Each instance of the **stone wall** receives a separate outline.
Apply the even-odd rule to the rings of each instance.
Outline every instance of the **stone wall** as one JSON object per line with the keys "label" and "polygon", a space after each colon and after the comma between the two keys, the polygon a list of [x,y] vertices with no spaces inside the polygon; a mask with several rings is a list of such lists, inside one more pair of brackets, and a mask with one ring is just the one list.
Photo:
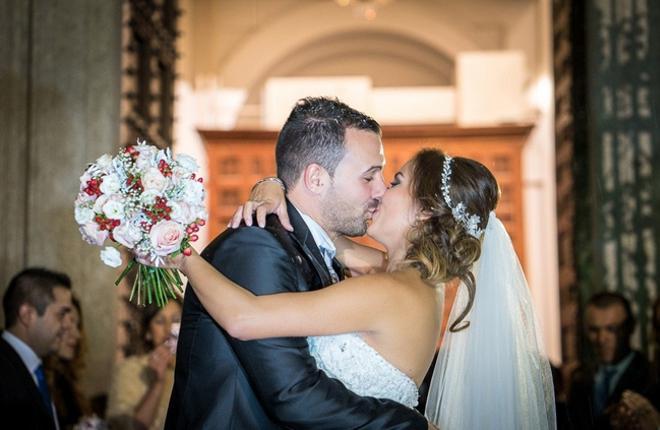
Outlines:
{"label": "stone wall", "polygon": [[0,2],[0,91],[3,100],[0,106],[0,251],[0,293],[4,291],[10,277],[25,266],[43,266],[69,273],[74,284],[74,292],[81,300],[88,341],[86,391],[90,394],[106,391],[114,356],[115,292],[113,280],[117,273],[99,263],[98,250],[81,241],[73,216],[73,201],[78,190],[78,178],[87,163],[104,153],[115,152],[119,144],[121,25],[121,0],[9,0]]}

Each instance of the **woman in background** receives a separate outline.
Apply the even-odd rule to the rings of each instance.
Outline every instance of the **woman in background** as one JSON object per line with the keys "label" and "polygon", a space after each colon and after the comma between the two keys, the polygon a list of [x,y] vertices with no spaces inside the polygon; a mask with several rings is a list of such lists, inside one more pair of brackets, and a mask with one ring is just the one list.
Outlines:
{"label": "woman in background", "polygon": [[46,359],[44,365],[51,395],[57,411],[60,430],[70,429],[81,421],[83,417],[92,415],[92,410],[88,399],[84,396],[80,387],[80,375],[84,367],[84,356],[85,348],[80,301],[74,297],[72,299],[73,307],[71,312],[65,317],[70,319],[67,330],[63,332],[61,341],[57,352]]}
{"label": "woman in background", "polygon": [[165,422],[173,380],[175,345],[172,341],[172,327],[180,324],[181,306],[179,302],[171,300],[164,308],[153,306],[141,310],[141,332],[144,345],[143,349],[144,353],[130,356],[118,365],[113,376],[109,395],[107,415],[109,424],[113,427],[124,429],[162,429]]}

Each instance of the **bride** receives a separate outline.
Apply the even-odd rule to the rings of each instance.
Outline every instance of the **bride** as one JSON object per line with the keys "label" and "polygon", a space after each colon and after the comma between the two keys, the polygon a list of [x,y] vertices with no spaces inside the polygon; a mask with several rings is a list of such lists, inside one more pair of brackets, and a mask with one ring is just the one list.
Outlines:
{"label": "bride", "polygon": [[426,411],[427,419],[442,429],[555,429],[554,397],[548,361],[543,352],[527,286],[508,234],[494,212],[499,195],[496,180],[487,168],[474,160],[450,157],[437,150],[422,150],[396,174],[373,218],[367,234],[384,245],[387,251],[385,259],[376,251],[342,238],[337,244],[338,255],[348,267],[367,275],[351,278],[317,291],[256,296],[225,277],[198,255],[174,258],[166,263],[184,272],[208,312],[231,336],[244,340],[291,336],[307,336],[310,350],[320,369],[339,380],[359,395],[392,399],[410,407],[416,406],[419,386],[430,366],[440,334],[444,283],[457,278],[461,282],[442,343],[430,388]]}

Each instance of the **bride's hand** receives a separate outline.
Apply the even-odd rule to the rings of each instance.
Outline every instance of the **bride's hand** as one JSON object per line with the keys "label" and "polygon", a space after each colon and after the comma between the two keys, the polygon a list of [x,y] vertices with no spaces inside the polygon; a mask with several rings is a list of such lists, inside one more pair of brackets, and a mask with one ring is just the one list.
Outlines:
{"label": "bride's hand", "polygon": [[249,199],[245,204],[238,207],[227,227],[237,228],[243,220],[250,227],[253,223],[253,215],[256,214],[257,223],[262,229],[265,225],[266,214],[276,214],[284,228],[290,231],[293,231],[288,215],[285,194],[281,184],[275,181],[267,180],[266,181],[258,182],[252,190]]}
{"label": "bride's hand", "polygon": [[161,257],[159,263],[154,260],[142,257],[135,255],[135,260],[139,263],[147,266],[154,267],[171,269],[175,269],[180,271],[185,274],[186,272],[186,264],[187,259],[197,257],[200,255],[193,249],[195,248],[190,247],[191,252],[192,252],[190,256],[186,256],[181,253],[176,256],[172,257]]}

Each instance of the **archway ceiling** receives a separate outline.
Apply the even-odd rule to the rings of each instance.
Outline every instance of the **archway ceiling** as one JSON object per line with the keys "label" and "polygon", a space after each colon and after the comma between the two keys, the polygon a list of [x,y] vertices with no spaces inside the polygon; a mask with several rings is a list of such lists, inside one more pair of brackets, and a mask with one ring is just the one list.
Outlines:
{"label": "archway ceiling", "polygon": [[[366,33],[391,35],[391,40],[397,39],[408,40],[410,45],[414,45],[411,41],[416,41],[417,45],[432,47],[435,52],[433,56],[437,58],[441,55],[452,60],[459,51],[484,49],[465,29],[459,28],[446,17],[438,16],[429,16],[428,12],[416,2],[399,1],[391,3],[375,21],[369,22],[351,17],[343,8],[338,7],[331,1],[326,2],[310,2],[261,25],[234,47],[230,53],[219,66],[218,73],[225,85],[252,88],[271,70],[275,69],[286,58],[308,46],[315,41],[337,39],[337,45],[344,35]],[[403,58],[410,58],[409,54]]]}
{"label": "archway ceiling", "polygon": [[377,87],[392,86],[441,86],[454,85],[454,63],[448,56],[425,43],[399,34],[363,31],[356,31],[333,35],[315,40],[285,55],[272,68],[265,70],[249,91],[248,103],[256,102],[265,81],[270,77],[360,75],[370,76]]}

